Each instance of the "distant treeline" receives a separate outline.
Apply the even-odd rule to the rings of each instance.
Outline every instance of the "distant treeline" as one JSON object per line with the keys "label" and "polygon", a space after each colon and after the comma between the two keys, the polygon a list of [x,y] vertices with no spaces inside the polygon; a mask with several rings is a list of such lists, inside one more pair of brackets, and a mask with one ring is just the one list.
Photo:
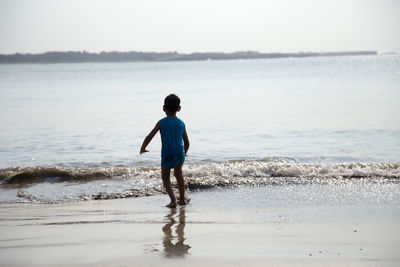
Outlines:
{"label": "distant treeline", "polygon": [[66,52],[48,52],[40,54],[22,54],[18,53],[9,55],[0,55],[0,63],[72,63],[95,62],[128,62],[151,61],[180,61],[203,60],[223,60],[246,59],[277,58],[298,57],[311,57],[344,56],[369,55],[377,55],[377,51],[357,51],[316,53],[312,52],[288,53],[262,53],[251,51],[227,53],[210,52],[202,53],[183,54],[175,52],[112,52],[90,53],[85,51],[81,52],[71,51]]}

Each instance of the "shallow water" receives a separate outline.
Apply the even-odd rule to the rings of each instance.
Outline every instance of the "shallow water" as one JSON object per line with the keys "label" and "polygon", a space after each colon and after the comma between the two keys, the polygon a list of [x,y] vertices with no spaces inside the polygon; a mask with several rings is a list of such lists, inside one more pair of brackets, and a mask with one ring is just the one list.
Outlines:
{"label": "shallow water", "polygon": [[158,136],[150,146],[151,153],[140,158],[137,154],[143,138],[163,115],[162,106],[164,97],[171,92],[177,93],[182,99],[182,111],[178,115],[185,121],[192,144],[187,162],[196,164],[207,159],[215,161],[271,157],[288,157],[303,162],[313,162],[326,159],[333,162],[398,161],[400,157],[400,56],[382,56],[296,58],[259,60],[123,63],[0,65],[0,123],[3,127],[0,133],[0,168],[52,165],[75,167],[101,166],[110,167],[121,165],[128,167],[159,165],[160,143]]}
{"label": "shallow water", "polygon": [[[71,199],[115,198],[159,193],[160,138],[156,136],[149,147],[150,152],[139,157],[138,152],[144,137],[163,116],[162,105],[164,97],[172,91],[182,98],[182,110],[178,115],[185,121],[191,144],[185,167],[186,174],[194,186],[213,187],[217,185],[271,183],[268,179],[276,177],[294,177],[301,182],[305,179],[330,179],[356,177],[370,179],[397,181],[399,177],[400,141],[400,55],[380,55],[374,56],[298,58],[222,61],[61,64],[0,65],[0,140],[0,201],[63,201]],[[241,165],[234,162],[246,162]]]}

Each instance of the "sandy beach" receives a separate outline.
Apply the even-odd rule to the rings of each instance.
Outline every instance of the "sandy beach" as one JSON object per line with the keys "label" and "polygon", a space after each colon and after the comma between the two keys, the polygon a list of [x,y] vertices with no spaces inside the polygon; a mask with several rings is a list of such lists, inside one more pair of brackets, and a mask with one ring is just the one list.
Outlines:
{"label": "sandy beach", "polygon": [[273,187],[217,189],[190,193],[191,201],[189,205],[172,209],[164,208],[168,197],[164,195],[148,197],[98,201],[88,201],[57,204],[4,204],[0,206],[2,217],[0,223],[1,242],[0,249],[1,266],[188,266],[300,266],[397,266],[400,262],[400,219],[398,206],[384,200],[376,205],[360,205],[351,201],[337,202],[302,201],[294,196],[285,208],[284,201],[278,200],[274,203],[269,202],[268,198],[261,200],[260,196],[276,191]]}

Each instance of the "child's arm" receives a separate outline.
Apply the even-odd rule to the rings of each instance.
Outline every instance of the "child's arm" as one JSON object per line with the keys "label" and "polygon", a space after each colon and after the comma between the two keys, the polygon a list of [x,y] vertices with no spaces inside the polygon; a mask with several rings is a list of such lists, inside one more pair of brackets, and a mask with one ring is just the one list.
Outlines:
{"label": "child's arm", "polygon": [[184,146],[185,157],[187,155],[187,151],[188,151],[190,145],[188,136],[186,131],[186,127],[184,130],[183,136]]}
{"label": "child's arm", "polygon": [[160,129],[159,123],[157,123],[153,129],[146,137],[144,140],[140,150],[140,154],[142,154],[146,152],[148,152],[148,150],[146,150],[147,145],[149,144],[155,135]]}

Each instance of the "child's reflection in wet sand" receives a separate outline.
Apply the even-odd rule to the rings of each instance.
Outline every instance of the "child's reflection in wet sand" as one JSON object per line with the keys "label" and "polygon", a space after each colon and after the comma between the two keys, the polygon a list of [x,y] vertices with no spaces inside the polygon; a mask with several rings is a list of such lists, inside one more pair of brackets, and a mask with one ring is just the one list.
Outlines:
{"label": "child's reflection in wet sand", "polygon": [[[184,233],[186,214],[185,216],[185,206],[180,206],[182,207],[172,208],[169,214],[165,217],[167,222],[163,227],[162,230],[164,233],[163,243],[164,251],[164,256],[169,258],[174,257],[182,257],[189,253],[190,245],[184,244],[185,240]],[[180,220],[175,228],[175,234],[173,234],[173,227],[176,223],[176,215],[179,210],[178,219]]]}

